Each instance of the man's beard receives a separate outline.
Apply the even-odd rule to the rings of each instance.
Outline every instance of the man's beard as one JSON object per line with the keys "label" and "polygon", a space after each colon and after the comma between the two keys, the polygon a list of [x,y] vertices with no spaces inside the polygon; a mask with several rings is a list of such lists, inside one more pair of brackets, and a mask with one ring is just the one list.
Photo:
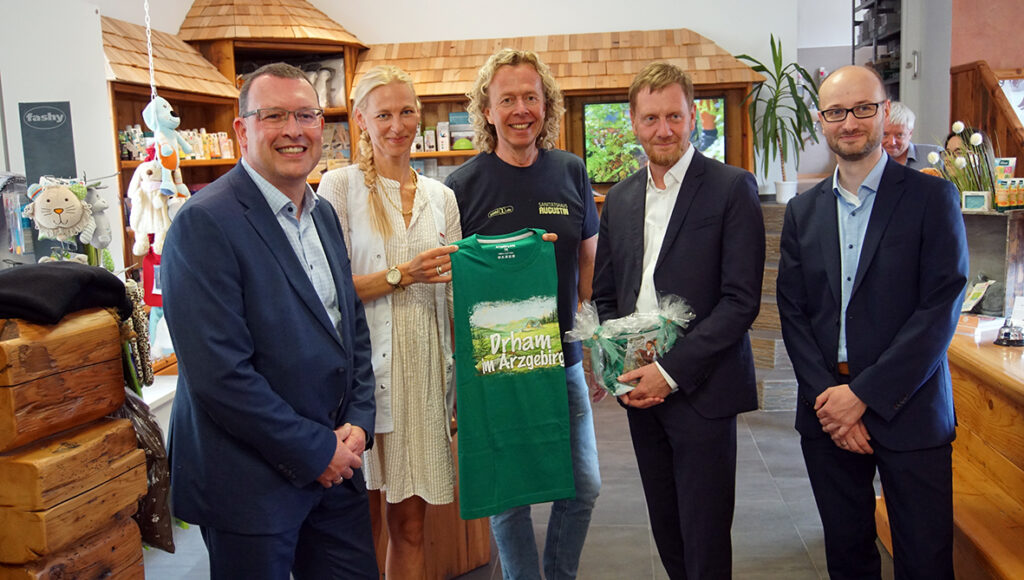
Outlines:
{"label": "man's beard", "polygon": [[672,167],[679,161],[685,152],[684,143],[688,144],[690,141],[680,141],[675,148],[663,152],[655,150],[652,156],[651,152],[647,152],[649,161],[655,165],[666,167]]}
{"label": "man's beard", "polygon": [[855,162],[863,159],[867,157],[881,145],[881,134],[867,133],[865,145],[861,148],[857,150],[844,149],[839,140],[844,135],[841,133],[827,138],[829,147],[837,156],[845,161]]}

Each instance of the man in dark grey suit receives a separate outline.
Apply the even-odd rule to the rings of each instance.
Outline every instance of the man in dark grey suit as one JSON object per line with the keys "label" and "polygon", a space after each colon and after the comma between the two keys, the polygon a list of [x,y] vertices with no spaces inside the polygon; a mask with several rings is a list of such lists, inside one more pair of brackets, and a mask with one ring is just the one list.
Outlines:
{"label": "man in dark grey suit", "polygon": [[734,506],[736,459],[736,414],[757,408],[753,358],[747,331],[759,312],[765,252],[764,226],[754,178],[750,173],[706,158],[689,143],[695,116],[692,81],[675,65],[655,62],[636,75],[629,92],[632,126],[649,159],[649,165],[609,190],[600,223],[593,296],[602,321],[655,309],[659,295],[674,294],[686,299],[696,315],[685,335],[655,361],[618,378],[637,387],[619,399],[626,409],[655,539],[663,563],[671,578],[727,579],[731,577],[731,528]]}
{"label": "man in dark grey suit", "polygon": [[833,72],[822,84],[819,94],[823,132],[838,162],[835,174],[789,203],[783,227],[777,291],[784,340],[798,380],[796,427],[823,526],[829,574],[833,579],[880,578],[880,561],[876,546],[874,474],[880,475],[892,530],[895,578],[953,579],[953,535],[951,443],[955,436],[955,417],[946,351],[956,328],[968,270],[967,242],[957,192],[951,183],[904,167],[883,152],[882,135],[889,108],[883,83],[874,70],[849,65]]}

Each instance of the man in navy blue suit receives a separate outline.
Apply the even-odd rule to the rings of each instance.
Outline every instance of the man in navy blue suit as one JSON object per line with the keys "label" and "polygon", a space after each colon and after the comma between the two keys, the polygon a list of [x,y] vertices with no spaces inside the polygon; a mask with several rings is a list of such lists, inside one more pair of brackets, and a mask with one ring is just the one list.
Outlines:
{"label": "man in navy blue suit", "polygon": [[955,420],[946,351],[955,330],[968,271],[966,238],[957,192],[949,182],[905,168],[883,153],[881,142],[889,105],[881,79],[872,69],[850,66],[838,69],[823,82],[819,93],[823,133],[838,162],[834,175],[788,203],[783,229],[777,291],[784,340],[799,382],[796,423],[810,480],[824,528],[830,578],[880,578],[880,560],[876,547],[874,473],[880,475],[892,532],[896,578],[953,579],[951,443],[955,436]]}
{"label": "man in navy blue suit", "polygon": [[199,525],[208,550],[212,578],[274,579],[378,578],[360,454],[372,444],[375,411],[369,337],[362,306],[354,291],[348,257],[335,212],[313,194],[305,180],[321,155],[323,116],[314,90],[300,70],[278,62],[255,71],[242,86],[234,127],[242,152],[242,162],[183,206],[170,229],[162,261],[165,313],[179,363],[179,382],[171,416],[170,451],[173,508],[177,517]]}
{"label": "man in navy blue suit", "polygon": [[689,141],[695,120],[692,80],[682,69],[667,63],[652,63],[639,72],[629,90],[631,122],[636,136],[649,158],[649,165],[610,189],[601,216],[592,296],[602,321],[656,309],[659,295],[674,294],[686,300],[696,314],[685,335],[653,362],[619,376],[621,382],[635,383],[636,389],[619,398],[626,410],[655,540],[663,564],[671,579],[731,579],[731,527],[734,509],[737,433],[736,414],[758,408],[754,368],[748,329],[759,312],[765,253],[764,227],[755,181],[750,173],[702,156]]}

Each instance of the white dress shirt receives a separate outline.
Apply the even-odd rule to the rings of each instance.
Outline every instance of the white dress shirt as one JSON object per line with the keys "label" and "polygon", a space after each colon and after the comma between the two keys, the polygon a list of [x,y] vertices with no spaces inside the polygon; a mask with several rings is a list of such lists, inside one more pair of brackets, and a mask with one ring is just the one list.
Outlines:
{"label": "white dress shirt", "polygon": [[[658,189],[648,167],[648,174],[645,205],[643,267],[640,288],[636,304],[636,312],[651,312],[658,308],[658,295],[654,281],[655,266],[659,257],[669,221],[674,210],[681,184],[694,156],[694,146],[689,146],[683,155],[666,173],[664,177],[665,189]],[[674,392],[679,386],[658,363],[654,362]]]}

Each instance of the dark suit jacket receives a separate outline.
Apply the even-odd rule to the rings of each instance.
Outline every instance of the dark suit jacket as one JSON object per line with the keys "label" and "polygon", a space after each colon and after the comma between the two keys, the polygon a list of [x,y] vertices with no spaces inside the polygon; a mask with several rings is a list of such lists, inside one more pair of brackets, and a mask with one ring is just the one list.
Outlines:
{"label": "dark suit jacket", "polygon": [[[969,268],[964,224],[955,187],[947,181],[908,169],[890,160],[884,170],[868,224],[846,316],[847,348],[852,390],[869,406],[862,420],[874,440],[893,450],[923,449],[950,442],[954,437],[955,421],[946,352],[956,326]],[[841,309],[840,260],[836,199],[830,177],[788,203],[783,229],[777,290],[784,340],[799,382],[796,427],[806,437],[824,436],[813,409],[816,396],[837,383],[836,371]]]}
{"label": "dark suit jacket", "polygon": [[[708,418],[726,417],[758,407],[752,353],[747,331],[759,312],[765,253],[764,225],[754,177],[748,172],[719,163],[696,152],[681,184],[676,204],[670,218],[653,277],[658,295],[675,294],[685,299],[696,315],[682,338],[658,361],[700,414]],[[642,169],[609,190],[602,212],[592,297],[602,320],[633,314],[641,282],[644,248],[644,222],[647,169]]]}
{"label": "dark suit jacket", "polygon": [[[326,490],[314,481],[326,468],[336,449],[335,427],[348,422],[363,428],[371,445],[375,413],[369,339],[362,306],[352,286],[350,265],[336,215],[329,203],[318,203],[312,214],[336,284],[342,319],[340,338],[274,215],[256,186],[240,164],[185,204],[171,226],[162,258],[164,309],[179,363],[178,387],[172,410],[170,436],[173,508],[177,517],[189,522],[238,533],[274,533],[297,527],[324,493],[342,493],[345,485]],[[361,472],[356,474],[350,485],[364,486]]]}

